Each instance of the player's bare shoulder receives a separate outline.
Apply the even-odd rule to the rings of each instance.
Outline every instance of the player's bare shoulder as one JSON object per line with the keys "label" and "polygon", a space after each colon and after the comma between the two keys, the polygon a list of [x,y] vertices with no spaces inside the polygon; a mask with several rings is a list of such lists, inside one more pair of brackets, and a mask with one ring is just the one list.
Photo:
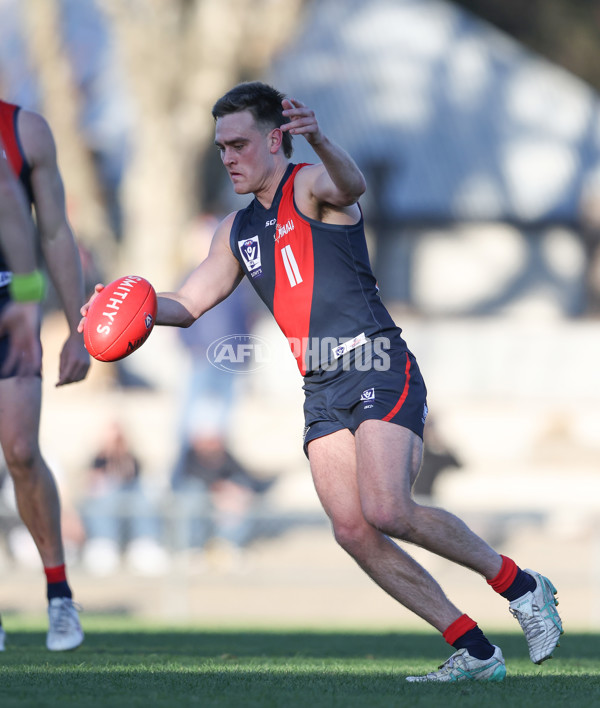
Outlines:
{"label": "player's bare shoulder", "polygon": [[311,218],[319,219],[322,210],[322,206],[318,199],[315,198],[314,191],[314,186],[317,180],[324,170],[323,164],[312,164],[301,167],[296,174],[294,180],[294,198],[300,212]]}
{"label": "player's bare shoulder", "polygon": [[227,271],[235,272],[236,276],[241,272],[241,266],[231,250],[230,241],[231,232],[237,212],[232,212],[225,217],[218,225],[212,239],[207,260],[214,266],[227,269]]}
{"label": "player's bare shoulder", "polygon": [[214,248],[219,249],[225,248],[231,253],[229,242],[231,231],[237,212],[230,212],[217,226],[211,244],[211,252]]}
{"label": "player's bare shoulder", "polygon": [[49,162],[52,163],[56,161],[56,147],[54,137],[51,129],[45,118],[36,112],[23,109],[19,112],[18,119],[18,125],[19,137],[23,146],[24,151],[28,161],[32,166]]}
{"label": "player's bare shoulder", "polygon": [[226,216],[219,224],[217,228],[217,233],[221,230],[226,231],[228,237],[232,227],[236,216],[237,216],[238,211],[233,211]]}
{"label": "player's bare shoulder", "polygon": [[294,189],[296,194],[306,192],[310,195],[314,190],[314,186],[317,181],[326,171],[324,166],[320,162],[315,164],[308,164],[301,167],[296,174],[294,181]]}
{"label": "player's bare shoulder", "polygon": [[296,175],[294,182],[294,198],[297,206],[301,213],[310,218],[326,223],[341,225],[349,225],[357,223],[361,217],[360,211],[356,203],[347,205],[340,205],[320,195],[321,191],[318,186],[323,180],[331,182],[323,164],[318,163],[313,165],[307,165],[301,168]]}

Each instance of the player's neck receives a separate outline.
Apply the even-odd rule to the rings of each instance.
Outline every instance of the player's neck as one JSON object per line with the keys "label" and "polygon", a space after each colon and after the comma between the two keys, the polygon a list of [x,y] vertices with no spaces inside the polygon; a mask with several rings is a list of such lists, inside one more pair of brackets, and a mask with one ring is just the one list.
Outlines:
{"label": "player's neck", "polygon": [[254,193],[255,198],[258,200],[265,209],[269,209],[272,204],[279,185],[284,176],[290,161],[286,160],[284,161],[278,161],[271,172],[264,181],[264,185],[255,192]]}

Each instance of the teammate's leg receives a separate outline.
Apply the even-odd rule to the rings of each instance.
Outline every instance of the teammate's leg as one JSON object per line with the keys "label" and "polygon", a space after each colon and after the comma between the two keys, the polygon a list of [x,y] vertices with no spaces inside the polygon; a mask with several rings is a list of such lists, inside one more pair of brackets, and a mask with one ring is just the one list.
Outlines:
{"label": "teammate's leg", "polygon": [[13,480],[18,510],[22,520],[30,532],[36,545],[45,568],[64,565],[64,556],[60,525],[60,503],[55,481],[41,455],[38,442],[41,396],[41,380],[37,377],[18,378],[0,379],[0,440],[8,469]]}
{"label": "teammate's leg", "polygon": [[50,628],[47,640],[47,647],[54,650],[72,649],[82,642],[83,635],[72,600],[72,594],[66,576],[60,517],[60,501],[55,481],[41,454],[39,446],[39,428],[41,401],[41,379],[37,377],[13,377],[0,380],[0,440],[9,472],[13,480],[18,511],[21,518],[31,534],[40,555],[46,576],[49,607]]}

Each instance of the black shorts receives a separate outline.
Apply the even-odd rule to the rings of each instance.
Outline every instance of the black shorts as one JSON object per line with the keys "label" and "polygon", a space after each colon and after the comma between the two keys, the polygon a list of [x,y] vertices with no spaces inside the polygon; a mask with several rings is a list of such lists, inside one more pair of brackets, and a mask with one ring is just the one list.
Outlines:
{"label": "black shorts", "polygon": [[[363,421],[371,419],[388,421],[409,429],[422,438],[425,421],[427,415],[426,388],[415,358],[403,344],[403,340],[398,338],[402,345],[394,342],[384,358],[370,357],[368,361],[358,362],[346,368],[340,366],[333,372],[315,372],[306,377],[304,387],[305,394],[304,413],[305,418],[304,439],[304,452],[308,457],[307,446],[310,441],[345,428],[354,433]],[[360,360],[360,349],[356,353]]]}

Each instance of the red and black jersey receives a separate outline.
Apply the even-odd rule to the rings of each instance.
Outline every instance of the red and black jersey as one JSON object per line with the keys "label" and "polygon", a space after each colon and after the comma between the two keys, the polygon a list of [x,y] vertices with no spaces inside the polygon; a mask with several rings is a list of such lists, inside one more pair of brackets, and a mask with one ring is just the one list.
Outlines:
{"label": "red and black jersey", "polygon": [[294,178],[303,165],[290,164],[277,190],[271,207],[267,209],[255,198],[247,207],[236,214],[230,236],[230,247],[254,288],[272,313],[289,342],[300,371],[304,375],[327,364],[337,356],[343,343],[361,342],[381,335],[392,335],[401,333],[380,299],[375,278],[371,270],[362,219],[356,224],[348,226],[327,224],[307,217],[297,210],[294,198]]}
{"label": "red and black jersey", "polygon": [[28,163],[18,134],[17,121],[20,107],[0,100],[0,135],[4,148],[4,158],[9,160],[15,174],[19,178],[31,201],[32,201],[32,194],[30,178],[30,167]]}
{"label": "red and black jersey", "polygon": [[[20,107],[0,100],[0,135],[3,146],[3,153],[0,157],[8,160],[15,174],[21,182],[31,203],[33,202],[32,191],[30,176],[31,171],[28,163],[18,134],[17,121]],[[9,270],[0,248],[0,272]]]}

